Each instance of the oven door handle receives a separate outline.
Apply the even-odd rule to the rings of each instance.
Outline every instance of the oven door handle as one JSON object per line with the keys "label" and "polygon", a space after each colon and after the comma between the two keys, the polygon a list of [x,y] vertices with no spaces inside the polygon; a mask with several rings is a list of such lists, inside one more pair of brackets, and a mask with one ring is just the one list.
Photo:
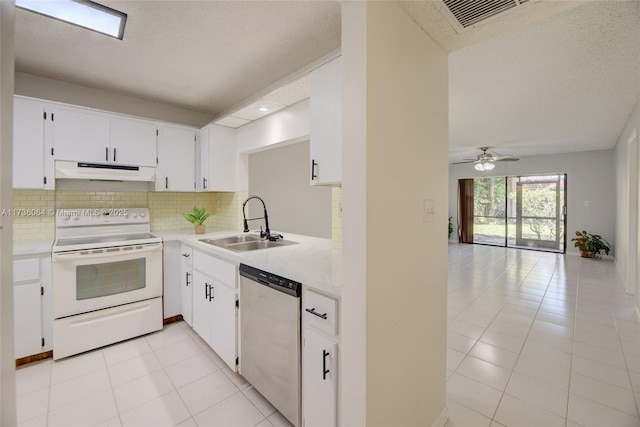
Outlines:
{"label": "oven door handle", "polygon": [[155,244],[136,245],[95,249],[79,250],[52,254],[52,262],[70,262],[78,260],[85,260],[123,255],[137,255],[150,252],[161,251],[163,244],[161,243],[153,243]]}

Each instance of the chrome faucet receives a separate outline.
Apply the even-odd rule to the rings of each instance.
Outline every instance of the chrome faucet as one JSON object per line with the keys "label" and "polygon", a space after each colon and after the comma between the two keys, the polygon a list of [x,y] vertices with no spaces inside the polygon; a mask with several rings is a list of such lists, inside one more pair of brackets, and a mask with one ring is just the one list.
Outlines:
{"label": "chrome faucet", "polygon": [[[266,205],[262,198],[256,195],[252,195],[245,200],[242,205],[243,211],[244,232],[249,232],[248,221],[263,219],[265,220],[265,230],[263,231],[261,226],[260,235],[261,238],[265,238],[269,240],[278,240],[283,237],[277,234],[271,235],[269,227],[267,210]],[[252,199],[257,199],[262,203],[264,211],[264,217],[246,218],[245,209],[245,205]]]}

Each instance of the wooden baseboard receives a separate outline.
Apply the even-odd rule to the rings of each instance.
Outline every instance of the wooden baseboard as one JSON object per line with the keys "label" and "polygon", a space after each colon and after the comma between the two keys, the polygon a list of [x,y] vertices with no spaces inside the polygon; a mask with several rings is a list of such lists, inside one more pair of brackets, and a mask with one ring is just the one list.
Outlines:
{"label": "wooden baseboard", "polygon": [[183,316],[180,314],[178,315],[167,318],[166,317],[163,321],[163,325],[165,325],[169,324],[183,320]]}
{"label": "wooden baseboard", "polygon": [[15,364],[16,368],[23,365],[43,360],[48,359],[53,357],[53,351],[49,351],[45,352],[29,356],[18,359],[16,359]]}

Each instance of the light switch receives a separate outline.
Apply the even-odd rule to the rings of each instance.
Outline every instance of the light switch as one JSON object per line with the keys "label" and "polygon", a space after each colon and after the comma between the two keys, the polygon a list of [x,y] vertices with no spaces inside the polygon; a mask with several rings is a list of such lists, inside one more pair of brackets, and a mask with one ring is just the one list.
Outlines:
{"label": "light switch", "polygon": [[423,221],[424,223],[433,222],[435,218],[435,203],[434,199],[425,199],[424,201],[423,216]]}

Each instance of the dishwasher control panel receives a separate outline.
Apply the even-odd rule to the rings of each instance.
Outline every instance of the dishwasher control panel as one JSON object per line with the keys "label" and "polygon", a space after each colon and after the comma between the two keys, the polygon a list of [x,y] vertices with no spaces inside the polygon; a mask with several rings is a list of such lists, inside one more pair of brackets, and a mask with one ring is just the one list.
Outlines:
{"label": "dishwasher control panel", "polygon": [[271,288],[285,293],[295,297],[300,297],[302,287],[301,283],[252,267],[244,264],[240,264],[239,271],[240,275],[260,283]]}

